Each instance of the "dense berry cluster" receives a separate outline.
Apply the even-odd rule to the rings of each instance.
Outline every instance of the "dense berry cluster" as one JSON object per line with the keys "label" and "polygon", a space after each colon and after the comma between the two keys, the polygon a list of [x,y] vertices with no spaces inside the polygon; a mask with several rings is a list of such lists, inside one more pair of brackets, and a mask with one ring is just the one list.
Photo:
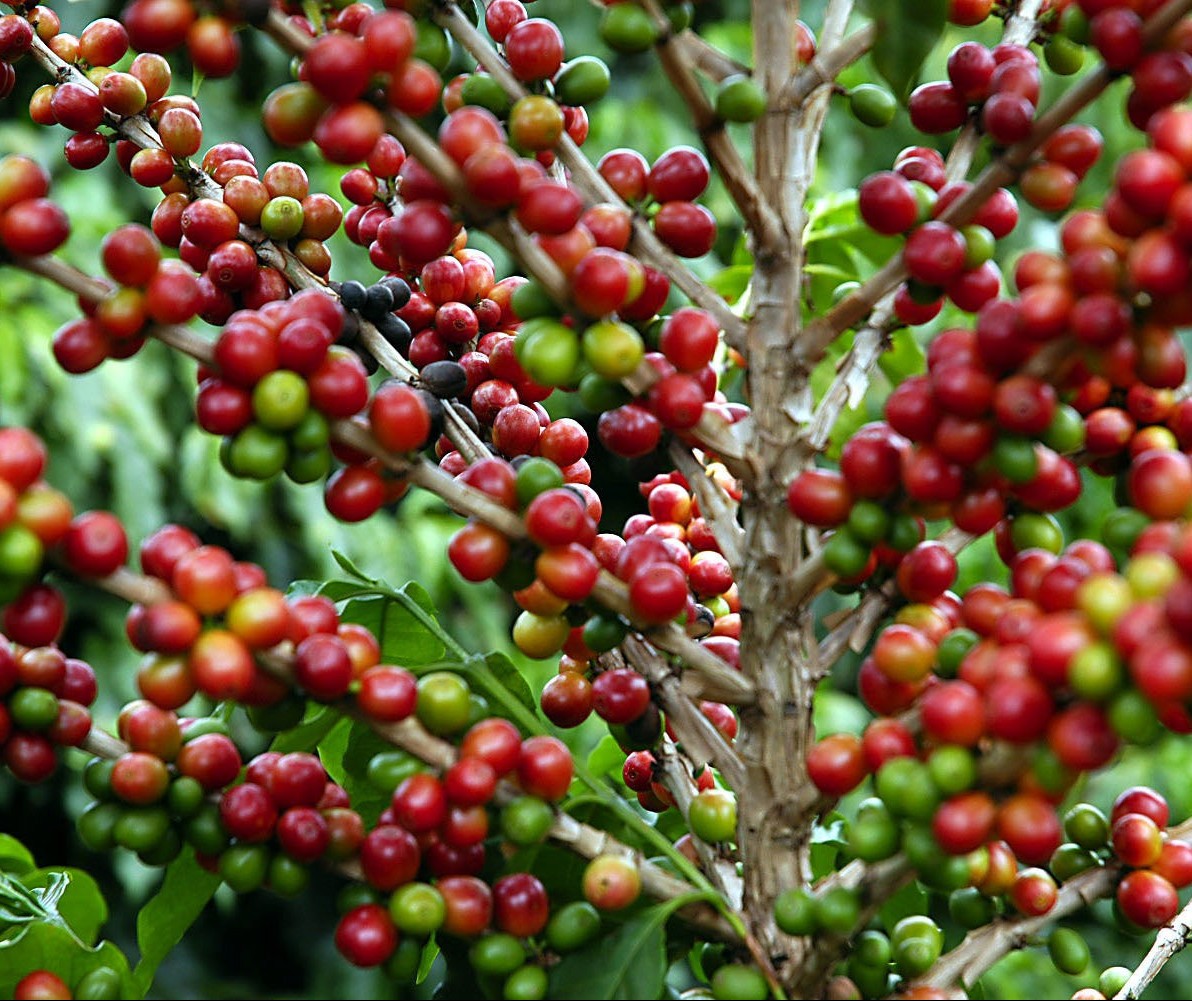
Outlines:
{"label": "dense berry cluster", "polygon": [[55,647],[21,647],[0,636],[0,725],[0,751],[5,765],[14,776],[24,782],[40,782],[53,774],[58,762],[56,747],[75,747],[82,742],[91,729],[90,707],[97,695],[96,676],[91,667],[83,661],[65,656]]}
{"label": "dense berry cluster", "polygon": [[0,428],[0,604],[3,608],[3,629],[12,641],[32,648],[52,645],[62,633],[66,615],[66,603],[59,590],[41,578],[54,562],[84,577],[106,577],[123,564],[129,548],[122,523],[108,512],[92,511],[75,516],[70,499],[43,480],[48,457],[41,439],[23,427]]}

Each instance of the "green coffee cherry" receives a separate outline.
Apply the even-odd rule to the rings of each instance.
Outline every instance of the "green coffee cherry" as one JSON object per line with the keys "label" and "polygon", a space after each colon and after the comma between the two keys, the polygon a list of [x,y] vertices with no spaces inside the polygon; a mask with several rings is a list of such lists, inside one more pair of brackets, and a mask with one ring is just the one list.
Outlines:
{"label": "green coffee cherry", "polygon": [[1070,975],[1079,975],[1086,969],[1090,961],[1089,947],[1083,937],[1072,928],[1056,927],[1048,938],[1048,951],[1051,959],[1057,969]]}
{"label": "green coffee cherry", "polygon": [[605,9],[600,24],[600,37],[609,47],[618,52],[629,54],[644,52],[653,46],[657,38],[657,30],[648,13],[636,4],[621,3]]}
{"label": "green coffee cherry", "polygon": [[735,74],[724,79],[719,86],[715,100],[715,112],[720,119],[732,122],[747,123],[755,121],[764,114],[767,102],[765,92],[746,74]]}
{"label": "green coffee cherry", "polygon": [[599,58],[592,56],[580,56],[564,64],[554,81],[556,99],[567,105],[586,105],[599,99],[607,93],[611,80],[608,66]]}
{"label": "green coffee cherry", "polygon": [[897,102],[893,94],[884,88],[873,84],[862,84],[852,89],[849,95],[849,104],[851,112],[861,123],[874,128],[880,128],[890,124],[897,110]]}

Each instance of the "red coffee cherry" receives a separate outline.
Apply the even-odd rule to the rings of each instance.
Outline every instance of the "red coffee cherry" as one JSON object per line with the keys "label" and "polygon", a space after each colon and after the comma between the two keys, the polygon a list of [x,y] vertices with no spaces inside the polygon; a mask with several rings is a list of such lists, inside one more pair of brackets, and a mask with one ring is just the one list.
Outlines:
{"label": "red coffee cherry", "polygon": [[809,776],[820,791],[827,795],[836,797],[845,795],[860,784],[868,774],[860,740],[850,734],[837,734],[822,739],[812,746],[807,755],[807,767]]}
{"label": "red coffee cherry", "polygon": [[355,908],[344,915],[337,926],[335,934],[336,947],[345,958],[354,965],[364,967],[379,966],[389,958],[397,947],[398,933],[387,908],[374,904],[367,904]]}

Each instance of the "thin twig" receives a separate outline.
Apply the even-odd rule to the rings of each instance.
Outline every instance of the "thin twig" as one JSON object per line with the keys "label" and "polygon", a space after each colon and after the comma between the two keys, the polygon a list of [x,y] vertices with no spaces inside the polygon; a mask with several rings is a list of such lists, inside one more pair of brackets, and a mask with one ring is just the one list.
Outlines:
{"label": "thin twig", "polygon": [[1114,999],[1138,999],[1147,986],[1153,981],[1160,971],[1174,956],[1187,947],[1192,937],[1192,902],[1188,902],[1170,923],[1159,930],[1151,947],[1140,963],[1135,968],[1119,992],[1114,995]]}
{"label": "thin twig", "polygon": [[[665,735],[657,753],[656,773],[664,786],[671,794],[679,810],[686,821],[696,794],[696,787],[690,764]],[[734,909],[739,909],[741,905],[743,886],[734,861],[714,851],[712,847],[693,834],[691,839],[702,867],[709,880]],[[765,977],[775,997],[782,997],[782,989],[770,958],[754,936],[746,933],[745,944],[752,958]]]}
{"label": "thin twig", "polygon": [[678,471],[682,473],[698,499],[700,512],[714,535],[721,552],[735,573],[741,565],[743,558],[743,530],[738,521],[738,505],[719,485],[690,448],[676,439],[671,442],[669,449],[670,456]]}
{"label": "thin twig", "polygon": [[688,27],[676,35],[674,41],[685,50],[686,58],[702,73],[710,79],[718,83],[731,76],[751,74],[750,67],[735,60]]}
{"label": "thin twig", "polygon": [[[732,669],[706,647],[687,636],[684,630],[672,623],[648,629],[639,622],[637,626],[652,645],[679,656],[685,665],[698,673],[693,677],[685,673],[682,680],[682,688],[690,695],[740,706],[752,704],[756,696],[753,684],[738,672]],[[624,584],[603,569],[592,595],[609,608],[633,622],[635,618]]]}
{"label": "thin twig", "polygon": [[831,586],[836,582],[837,578],[835,574],[827,572],[823,550],[821,547],[803,559],[791,577],[790,590],[792,600],[801,603]]}
{"label": "thin twig", "polygon": [[[673,797],[676,807],[685,819],[689,816],[691,804],[698,792],[692,771],[692,763],[669,737],[665,736],[655,751],[655,776]],[[720,856],[711,845],[692,834],[691,841],[700,860],[700,865],[710,881],[735,910],[740,908],[742,888],[740,878],[731,859]]]}
{"label": "thin twig", "polygon": [[627,638],[622,647],[622,654],[626,662],[647,679],[661,708],[672,725],[690,760],[697,765],[709,764],[716,768],[729,786],[736,790],[744,790],[747,778],[742,760],[709,718],[705,716],[691,696],[682,690],[675,670],[644,640],[632,636]]}
{"label": "thin twig", "polygon": [[860,406],[868,389],[870,376],[875,365],[888,346],[890,333],[893,325],[892,302],[886,305],[879,304],[872,321],[856,333],[852,345],[839,364],[833,382],[818,405],[807,431],[807,444],[810,452],[821,452],[826,448],[832,431],[845,407],[852,409]]}

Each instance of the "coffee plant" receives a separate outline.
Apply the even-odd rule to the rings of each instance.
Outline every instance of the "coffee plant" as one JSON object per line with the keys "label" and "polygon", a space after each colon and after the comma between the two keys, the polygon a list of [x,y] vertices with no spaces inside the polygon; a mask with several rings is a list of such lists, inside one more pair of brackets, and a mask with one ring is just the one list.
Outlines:
{"label": "coffee plant", "polygon": [[[1192,934],[1192,820],[1173,814],[1151,748],[1192,733],[1192,420],[1183,330],[1192,317],[1192,0],[752,1],[748,61],[702,31],[713,3],[610,0],[548,18],[529,0],[131,0],[114,18],[8,0],[0,19],[0,99],[63,146],[60,160],[0,148],[0,266],[57,287],[73,313],[52,335],[52,359],[81,383],[147,349],[140,372],[185,363],[194,382],[169,397],[167,419],[218,441],[220,480],[290,481],[343,523],[411,519],[409,495],[424,494],[456,521],[436,556],[511,610],[514,658],[459,635],[422,586],[338,553],[334,580],[274,580],[198,511],[160,526],[75,507],[79,473],[49,460],[47,422],[0,426],[0,754],[9,787],[68,779],[84,849],[165,875],[137,918],[136,961],[103,934],[107,908],[95,878],[51,859],[62,832],[0,837],[0,991],[10,998],[130,998],[151,995],[158,967],[213,899],[265,891],[331,911],[341,963],[375,970],[383,996],[538,998],[942,998],[991,996],[1000,962],[1032,952],[1071,998],[1138,997]],[[590,109],[613,87],[670,89],[687,109],[691,141],[646,157],[627,118],[618,124],[626,145],[589,157]],[[100,694],[115,681],[71,622],[92,602],[122,601],[138,696],[110,715]],[[826,167],[840,108],[871,131],[907,118],[920,144],[867,160],[855,191]],[[71,242],[88,206],[55,200],[65,176],[107,162],[127,193],[97,248]],[[267,75],[258,124],[217,136],[204,80]],[[600,54],[577,51],[564,28],[599,21]],[[1106,785],[1129,756],[1153,765],[1143,784]],[[1129,142],[1108,144],[1084,111],[1118,118]]]}

